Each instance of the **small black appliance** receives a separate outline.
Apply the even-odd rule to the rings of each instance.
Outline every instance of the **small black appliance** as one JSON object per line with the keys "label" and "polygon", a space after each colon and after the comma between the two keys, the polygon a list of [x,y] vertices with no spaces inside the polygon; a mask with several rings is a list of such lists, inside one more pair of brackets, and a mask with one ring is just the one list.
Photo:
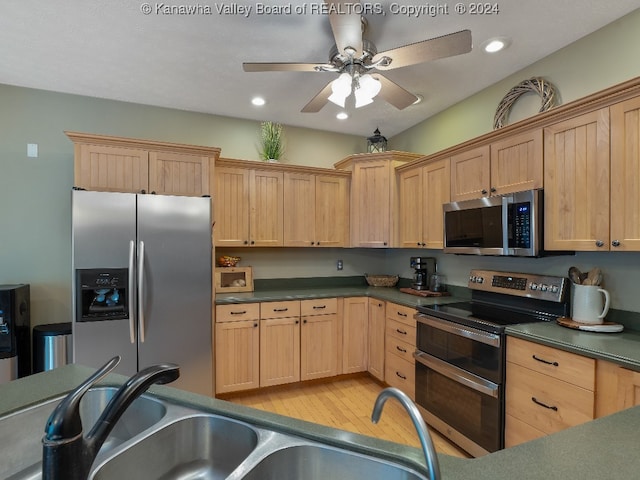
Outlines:
{"label": "small black appliance", "polygon": [[410,266],[415,269],[413,279],[412,288],[416,290],[429,290],[429,272],[435,273],[435,257],[410,257]]}
{"label": "small black appliance", "polygon": [[31,373],[30,318],[30,284],[18,284],[14,285],[0,285],[0,383],[2,383],[32,374]]}

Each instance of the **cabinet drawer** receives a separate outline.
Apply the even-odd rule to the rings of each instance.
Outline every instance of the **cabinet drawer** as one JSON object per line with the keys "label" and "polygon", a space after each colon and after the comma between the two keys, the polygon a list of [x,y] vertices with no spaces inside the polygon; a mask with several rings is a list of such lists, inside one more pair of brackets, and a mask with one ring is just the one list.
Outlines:
{"label": "cabinet drawer", "polygon": [[300,317],[300,303],[299,299],[294,301],[272,302],[264,302],[260,304],[261,319],[268,319],[292,317]]}
{"label": "cabinet drawer", "polygon": [[506,413],[519,419],[545,433],[553,433],[569,427],[584,423],[594,419],[594,392],[568,383],[534,371],[513,363],[508,363],[506,378]]}
{"label": "cabinet drawer", "polygon": [[386,340],[386,353],[393,354],[415,365],[415,361],[413,355],[415,350],[415,346],[409,343],[394,337],[389,336]]}
{"label": "cabinet drawer", "polygon": [[300,308],[302,316],[307,316],[329,314],[333,314],[337,313],[337,298],[327,298],[329,299],[324,299],[304,300],[300,302]]}
{"label": "cabinet drawer", "polygon": [[216,322],[219,323],[237,321],[258,320],[260,317],[260,303],[252,303],[250,304],[240,304],[218,305],[216,307]]}
{"label": "cabinet drawer", "polygon": [[595,360],[583,356],[513,337],[507,337],[507,362],[515,363],[533,370],[589,390],[595,390]]}
{"label": "cabinet drawer", "polygon": [[416,326],[410,326],[404,323],[399,322],[391,318],[387,318],[386,325],[386,337],[390,339],[390,337],[401,340],[405,342],[414,347],[416,343]]}
{"label": "cabinet drawer", "polygon": [[505,416],[505,448],[512,447],[522,443],[546,436],[546,434],[523,421],[511,415],[507,414]]}
{"label": "cabinet drawer", "polygon": [[390,386],[398,388],[404,392],[413,400],[415,399],[415,365],[395,355],[387,352],[385,359],[385,382]]}
{"label": "cabinet drawer", "polygon": [[387,318],[389,318],[401,323],[411,326],[415,327],[416,323],[414,316],[416,314],[416,310],[413,308],[389,302],[387,302],[386,313]]}

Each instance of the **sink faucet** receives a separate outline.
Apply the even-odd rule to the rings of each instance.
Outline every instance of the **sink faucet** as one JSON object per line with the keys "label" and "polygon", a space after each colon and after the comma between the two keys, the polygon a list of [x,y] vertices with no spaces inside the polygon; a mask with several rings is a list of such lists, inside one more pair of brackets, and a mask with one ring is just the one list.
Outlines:
{"label": "sink faucet", "polygon": [[94,385],[114,369],[121,360],[117,355],[108,362],[63,399],[53,411],[47,422],[43,439],[43,464],[42,468],[43,480],[86,480],[97,453],[118,420],[131,403],[153,384],[162,384],[171,382],[179,378],[179,366],[172,364],[162,364],[149,367],[138,372],[119,388],[93,427],[85,437],[79,411],[80,402],[84,394]]}
{"label": "sink faucet", "polygon": [[440,480],[440,475],[439,464],[433,443],[426,424],[416,405],[410,399],[407,395],[397,388],[385,388],[378,396],[375,402],[371,417],[372,423],[377,424],[380,418],[382,412],[383,406],[388,398],[395,397],[402,405],[408,413],[417,431],[424,455],[426,464],[429,474],[430,480]]}

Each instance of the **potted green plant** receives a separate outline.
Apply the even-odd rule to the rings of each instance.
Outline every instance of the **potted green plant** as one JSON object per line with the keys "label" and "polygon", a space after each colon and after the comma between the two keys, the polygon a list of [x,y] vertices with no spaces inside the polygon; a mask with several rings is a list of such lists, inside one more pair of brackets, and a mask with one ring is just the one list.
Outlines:
{"label": "potted green plant", "polygon": [[279,161],[284,152],[283,139],[282,133],[283,129],[281,124],[274,122],[267,121],[261,123],[261,144],[260,157],[265,161]]}

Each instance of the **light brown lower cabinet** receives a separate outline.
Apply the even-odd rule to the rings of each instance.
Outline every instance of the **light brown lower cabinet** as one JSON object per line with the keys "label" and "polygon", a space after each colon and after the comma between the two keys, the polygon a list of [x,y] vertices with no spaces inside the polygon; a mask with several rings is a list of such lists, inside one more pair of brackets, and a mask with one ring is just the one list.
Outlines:
{"label": "light brown lower cabinet", "polygon": [[336,298],[330,299],[306,300],[301,302],[300,359],[300,377],[301,381],[336,376],[338,371],[338,316],[337,307],[338,303]]}
{"label": "light brown lower cabinet", "polygon": [[596,360],[518,338],[507,337],[507,346],[505,421],[505,446],[509,447],[595,419]]}
{"label": "light brown lower cabinet", "polygon": [[385,367],[385,320],[386,302],[374,298],[370,298],[368,308],[368,372],[380,381],[384,381]]}
{"label": "light brown lower cabinet", "polygon": [[264,387],[300,381],[300,301],[286,301],[284,302],[265,302],[260,304],[261,315],[260,326],[260,386]]}
{"label": "light brown lower cabinet", "polygon": [[260,337],[259,318],[259,304],[220,305],[216,306],[215,341],[215,390],[216,394],[259,388],[259,341]]}
{"label": "light brown lower cabinet", "polygon": [[415,309],[387,301],[386,312],[385,343],[385,382],[389,385],[400,389],[413,400],[415,399],[415,361],[413,355],[416,349],[416,320],[414,319]]}
{"label": "light brown lower cabinet", "polygon": [[343,304],[343,339],[342,362],[342,373],[346,374],[349,373],[366,372],[368,360],[368,297],[352,297],[350,298],[345,298]]}

